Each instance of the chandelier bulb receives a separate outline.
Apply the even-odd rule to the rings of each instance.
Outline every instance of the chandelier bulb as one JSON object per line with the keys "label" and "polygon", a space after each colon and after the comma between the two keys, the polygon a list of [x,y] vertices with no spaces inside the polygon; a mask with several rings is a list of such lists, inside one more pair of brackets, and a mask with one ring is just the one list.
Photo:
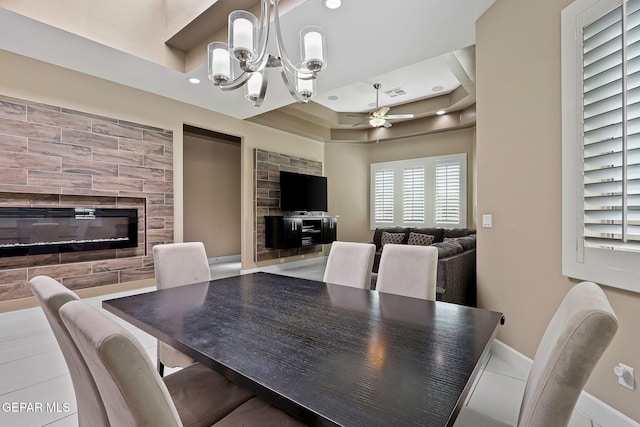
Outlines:
{"label": "chandelier bulb", "polygon": [[255,58],[255,34],[258,21],[256,17],[251,13],[243,10],[236,10],[229,15],[229,26],[228,30],[229,46],[231,54],[239,61],[244,62],[248,62]]}
{"label": "chandelier bulb", "polygon": [[300,76],[297,80],[297,90],[299,95],[306,101],[312,97],[315,93],[315,78],[300,78]]}
{"label": "chandelier bulb", "polygon": [[259,99],[262,87],[263,77],[262,73],[258,72],[253,72],[246,85],[246,91],[245,98],[251,102],[255,104],[258,99]]}
{"label": "chandelier bulb", "polygon": [[228,82],[232,80],[231,58],[229,54],[227,44],[222,42],[213,42],[208,45],[208,63],[209,79],[217,86]]}
{"label": "chandelier bulb", "polygon": [[308,70],[315,73],[323,69],[325,65],[324,38],[324,32],[320,27],[314,26],[307,26],[301,30],[300,37],[301,35],[302,61],[303,66]]}

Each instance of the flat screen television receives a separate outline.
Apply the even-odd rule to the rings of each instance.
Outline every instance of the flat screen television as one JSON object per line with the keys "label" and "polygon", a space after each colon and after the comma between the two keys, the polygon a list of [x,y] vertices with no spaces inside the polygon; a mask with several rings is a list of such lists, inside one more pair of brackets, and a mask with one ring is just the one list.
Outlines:
{"label": "flat screen television", "polygon": [[280,209],[285,212],[300,211],[308,212],[313,211],[327,212],[327,178],[322,176],[315,176],[284,171],[280,171]]}

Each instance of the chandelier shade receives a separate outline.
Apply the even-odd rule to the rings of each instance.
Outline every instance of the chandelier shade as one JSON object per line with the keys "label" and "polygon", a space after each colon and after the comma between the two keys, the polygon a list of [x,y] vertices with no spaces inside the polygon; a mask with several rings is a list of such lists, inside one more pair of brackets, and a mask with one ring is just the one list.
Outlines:
{"label": "chandelier shade", "polygon": [[[299,102],[306,102],[315,95],[315,80],[318,72],[322,71],[326,66],[325,37],[324,31],[319,26],[306,26],[300,32],[300,61],[295,65],[285,50],[280,28],[278,5],[278,0],[261,0],[261,15],[260,19],[248,11],[237,10],[230,13],[228,19],[228,43],[214,42],[208,44],[208,76],[212,82],[223,90],[234,90],[245,86],[245,98],[257,106],[261,105],[266,93],[268,69],[279,67],[284,83],[292,97]],[[267,52],[272,24],[276,39],[277,53],[272,55]]]}

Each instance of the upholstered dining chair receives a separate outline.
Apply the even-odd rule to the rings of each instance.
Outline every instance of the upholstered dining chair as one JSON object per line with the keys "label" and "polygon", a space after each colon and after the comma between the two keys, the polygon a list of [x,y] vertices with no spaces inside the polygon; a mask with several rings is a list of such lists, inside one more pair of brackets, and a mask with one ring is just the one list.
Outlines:
{"label": "upholstered dining chair", "polygon": [[[186,242],[182,243],[161,244],[153,247],[153,253],[156,285],[157,289],[163,289],[211,280],[211,273],[205,248],[203,242]],[[157,367],[161,377],[164,372],[164,367],[186,367],[196,362],[191,357],[158,340],[157,357]]]}
{"label": "upholstered dining chair", "polygon": [[[618,327],[618,320],[604,293],[599,286],[591,282],[581,282],[573,287],[567,294],[553,316],[545,331],[537,349],[526,384],[517,424],[518,427],[562,427],[568,425],[577,401],[584,386],[595,366],[615,335]],[[509,424],[492,418],[478,410],[465,406],[455,423],[455,427],[474,427],[505,426]]]}
{"label": "upholstered dining chair", "polygon": [[352,242],[334,241],[331,247],[324,274],[324,282],[354,287],[370,289],[371,285],[371,273],[373,265],[375,252],[375,244]]}
{"label": "upholstered dining chair", "polygon": [[430,300],[436,300],[436,285],[438,252],[437,248],[430,246],[395,244],[386,244],[382,252],[376,284],[376,291]]}
{"label": "upholstered dining chair", "polygon": [[[33,292],[39,301],[62,350],[70,372],[77,400],[79,426],[117,426],[109,417],[94,377],[86,361],[62,320],[59,313],[60,308],[70,301],[79,301],[78,296],[54,279],[46,276],[36,276],[29,282]],[[211,369],[196,363],[165,377],[164,382],[175,405],[183,424],[187,426],[208,426],[252,397],[252,393],[232,383]]]}
{"label": "upholstered dining chair", "polygon": [[32,292],[38,301],[53,332],[59,347],[62,352],[70,374],[76,398],[77,405],[78,423],[80,427],[91,426],[109,426],[107,415],[95,382],[83,358],[68,332],[59,315],[59,308],[70,301],[79,300],[78,296],[54,279],[47,276],[36,276],[29,281]]}
{"label": "upholstered dining chair", "polygon": [[[138,341],[122,327],[94,308],[80,301],[71,301],[60,308],[60,315],[63,322],[87,363],[102,397],[111,425],[116,426],[152,426],[156,427],[192,425],[237,426],[303,426],[297,420],[257,398],[247,400],[241,405],[220,410],[220,402],[210,398],[211,411],[216,411],[219,418],[214,424],[209,420],[192,418],[191,422],[185,422],[166,384],[169,378],[196,365],[191,366],[168,376],[164,383]],[[209,393],[203,389],[190,394],[192,398]]]}

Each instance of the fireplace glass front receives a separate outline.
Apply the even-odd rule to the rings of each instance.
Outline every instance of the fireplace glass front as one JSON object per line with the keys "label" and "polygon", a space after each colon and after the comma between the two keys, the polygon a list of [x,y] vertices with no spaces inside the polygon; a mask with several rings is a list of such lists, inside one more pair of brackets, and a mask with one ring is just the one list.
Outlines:
{"label": "fireplace glass front", "polygon": [[39,208],[17,207],[0,207],[0,257],[33,255],[40,254],[97,250],[138,247],[138,209],[98,208]]}

